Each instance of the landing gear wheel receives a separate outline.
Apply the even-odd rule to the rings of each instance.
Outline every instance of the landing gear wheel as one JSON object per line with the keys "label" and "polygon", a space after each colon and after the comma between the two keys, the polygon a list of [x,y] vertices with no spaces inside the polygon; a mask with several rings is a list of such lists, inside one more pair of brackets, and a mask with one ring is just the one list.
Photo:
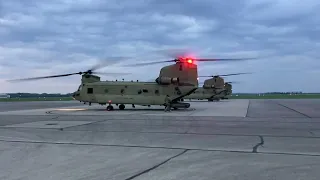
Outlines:
{"label": "landing gear wheel", "polygon": [[125,106],[126,105],[123,104],[119,105],[119,109],[122,110],[126,109],[125,108]]}
{"label": "landing gear wheel", "polygon": [[114,110],[114,109],[112,105],[108,105],[106,109],[108,110],[106,111],[110,111]]}

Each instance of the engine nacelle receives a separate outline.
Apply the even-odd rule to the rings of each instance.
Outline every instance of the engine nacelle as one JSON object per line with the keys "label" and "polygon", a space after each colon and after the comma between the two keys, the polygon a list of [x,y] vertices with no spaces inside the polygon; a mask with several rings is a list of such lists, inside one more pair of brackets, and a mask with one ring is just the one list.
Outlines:
{"label": "engine nacelle", "polygon": [[173,78],[171,78],[171,83],[175,83],[173,84],[178,83],[179,83],[179,78],[177,77]]}
{"label": "engine nacelle", "polygon": [[210,84],[205,84],[204,83],[203,88],[207,89],[212,88],[216,87],[215,86]]}
{"label": "engine nacelle", "polygon": [[177,77],[173,78],[167,77],[158,77],[156,80],[157,83],[159,84],[166,85],[179,83],[179,78]]}
{"label": "engine nacelle", "polygon": [[100,77],[98,76],[93,75],[89,74],[91,75],[87,74],[83,74],[85,75],[82,75],[82,80],[81,78],[82,84],[84,83],[88,83],[99,82],[100,81]]}

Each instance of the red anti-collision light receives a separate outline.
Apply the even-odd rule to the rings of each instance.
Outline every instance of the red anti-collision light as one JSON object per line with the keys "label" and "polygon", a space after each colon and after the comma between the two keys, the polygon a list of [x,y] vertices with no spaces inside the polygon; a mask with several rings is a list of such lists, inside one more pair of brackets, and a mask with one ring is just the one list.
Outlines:
{"label": "red anti-collision light", "polygon": [[190,65],[191,63],[192,65],[193,61],[192,59],[188,59],[187,61]]}

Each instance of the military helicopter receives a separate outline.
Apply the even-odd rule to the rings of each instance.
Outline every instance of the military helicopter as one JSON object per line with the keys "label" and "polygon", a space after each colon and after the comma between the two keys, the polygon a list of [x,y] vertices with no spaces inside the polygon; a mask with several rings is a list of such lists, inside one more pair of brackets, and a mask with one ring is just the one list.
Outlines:
{"label": "military helicopter", "polygon": [[232,93],[231,88],[232,90],[232,88],[231,84],[227,83],[224,82],[223,76],[230,76],[246,74],[252,74],[250,73],[235,73],[231,74],[218,75],[206,76],[198,76],[201,77],[213,77],[205,80],[202,87],[200,87],[195,91],[191,94],[185,97],[185,99],[196,99],[201,100],[206,99],[209,101],[218,101],[223,98]]}
{"label": "military helicopter", "polygon": [[131,104],[133,108],[137,105],[147,106],[156,105],[164,106],[166,111],[171,111],[171,108],[175,109],[182,108],[189,108],[191,104],[180,102],[180,99],[193,93],[198,87],[198,73],[195,61],[199,62],[218,61],[234,61],[251,59],[253,58],[223,59],[204,59],[188,57],[179,57],[171,60],[137,64],[129,65],[129,67],[132,66],[151,65],[152,64],[173,62],[174,64],[163,67],[160,71],[159,76],[154,82],[124,81],[102,81],[100,77],[93,74],[103,74],[94,71],[102,67],[100,66],[95,66],[95,67],[83,72],[72,73],[57,75],[13,80],[10,81],[17,81],[32,80],[52,78],[63,77],[74,75],[82,75],[81,82],[78,88],[73,94],[73,98],[81,102],[89,103],[90,106],[93,103],[97,103],[101,105],[109,105],[105,108],[109,111],[114,110],[113,103],[120,107],[118,108],[121,110],[125,109],[125,104]]}
{"label": "military helicopter", "polygon": [[225,82],[225,90],[226,88],[225,94],[222,98],[221,96],[221,99],[229,99],[230,95],[231,97],[232,91],[232,84],[234,83],[238,83],[236,82],[232,81],[234,82]]}

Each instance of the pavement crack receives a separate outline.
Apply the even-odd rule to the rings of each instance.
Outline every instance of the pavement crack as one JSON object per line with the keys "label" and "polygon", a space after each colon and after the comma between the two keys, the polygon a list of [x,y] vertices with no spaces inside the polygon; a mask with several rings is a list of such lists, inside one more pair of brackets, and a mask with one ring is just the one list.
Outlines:
{"label": "pavement crack", "polygon": [[72,126],[66,127],[63,129],[67,129],[71,128],[84,126],[91,125],[97,123],[108,121],[110,120],[103,120],[105,119],[101,120],[85,123],[87,124],[81,124]]}
{"label": "pavement crack", "polygon": [[251,102],[250,100],[249,100],[247,108],[245,117],[248,117],[249,110]]}
{"label": "pavement crack", "polygon": [[311,118],[313,117],[309,116],[308,115],[298,111],[294,109],[284,105],[277,102],[275,103],[277,104],[288,109],[297,113],[306,117]]}
{"label": "pavement crack", "polygon": [[258,153],[258,149],[259,147],[264,145],[264,140],[263,136],[259,136],[260,140],[260,142],[253,147],[252,153]]}
{"label": "pavement crack", "polygon": [[308,131],[310,135],[311,134],[313,137],[314,135],[314,133],[312,131]]}
{"label": "pavement crack", "polygon": [[[21,143],[38,144],[59,145],[66,145],[83,146],[112,147],[136,148],[138,148],[157,149],[178,150],[186,150],[185,148],[175,147],[155,146],[150,146],[134,145],[130,145],[110,144],[103,144],[85,143],[65,142],[55,142],[41,141],[21,140],[8,140],[0,139],[0,142],[13,143]],[[230,150],[212,149],[192,148],[188,148],[188,150],[198,151],[205,152],[216,152],[237,153],[243,153],[245,154],[252,153],[251,151],[235,150]],[[279,155],[284,155],[301,156],[305,156],[320,157],[320,154],[310,153],[301,153],[281,152],[262,152],[259,154]],[[4,138],[1,135],[0,138]]]}
{"label": "pavement crack", "polygon": [[160,163],[156,165],[141,172],[130,177],[125,179],[126,180],[131,180],[135,178],[151,171],[159,167],[160,166],[165,164],[171,160],[180,156],[184,154],[189,150],[187,149],[185,149],[185,150],[176,155],[171,157]]}
{"label": "pavement crack", "polygon": [[50,119],[55,120],[59,118],[60,116],[59,115]]}

